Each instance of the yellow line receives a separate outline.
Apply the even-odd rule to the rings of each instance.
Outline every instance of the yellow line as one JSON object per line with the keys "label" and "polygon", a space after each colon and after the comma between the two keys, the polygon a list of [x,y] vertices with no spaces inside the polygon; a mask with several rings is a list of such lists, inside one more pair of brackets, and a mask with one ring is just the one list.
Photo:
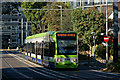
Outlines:
{"label": "yellow line", "polygon": [[0,49],[0,51],[14,51],[19,49]]}

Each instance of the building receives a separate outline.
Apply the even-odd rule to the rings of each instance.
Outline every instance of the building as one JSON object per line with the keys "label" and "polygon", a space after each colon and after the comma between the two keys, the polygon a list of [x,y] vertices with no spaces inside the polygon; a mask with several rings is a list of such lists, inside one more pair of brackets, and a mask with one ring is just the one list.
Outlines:
{"label": "building", "polygon": [[[85,2],[81,2],[84,0],[79,0],[81,1],[76,2],[76,6],[79,8],[80,6],[82,9],[86,9],[96,6],[96,9],[97,7],[98,11],[102,12],[106,17],[106,0],[93,0],[95,1],[91,0],[88,0],[88,3],[87,1]],[[108,2],[108,21],[112,21],[107,24],[110,26],[108,26],[110,30],[112,28],[113,30],[113,23],[112,25],[113,21],[113,3],[112,2]],[[118,36],[118,42],[120,46],[120,2],[118,2],[118,25],[119,29]],[[72,5],[74,6],[73,2]],[[93,1],[93,2],[92,3],[92,1]]]}
{"label": "building", "polygon": [[[91,1],[93,0],[88,0],[89,2],[82,2],[84,0],[80,0],[81,2],[76,2],[76,6],[79,7],[83,8],[81,9],[86,9],[96,6],[96,8],[106,16],[106,0],[94,0],[94,2],[90,2],[90,1]],[[113,4],[112,2],[108,2],[108,26],[109,30],[112,30],[111,32],[113,32]],[[118,28],[119,26],[118,33],[118,39],[119,51],[118,52],[119,54],[118,54],[120,58],[120,3],[119,1],[118,3]]]}
{"label": "building", "polygon": [[22,12],[23,11],[19,11],[15,9],[13,9],[10,14],[9,16],[9,14],[5,14],[5,16],[3,13],[2,18],[2,47],[3,49],[7,49],[9,47],[13,49],[19,47],[17,46],[22,46],[27,35],[28,37],[31,31],[29,30],[31,30],[31,26],[29,22],[27,22],[27,20]]}

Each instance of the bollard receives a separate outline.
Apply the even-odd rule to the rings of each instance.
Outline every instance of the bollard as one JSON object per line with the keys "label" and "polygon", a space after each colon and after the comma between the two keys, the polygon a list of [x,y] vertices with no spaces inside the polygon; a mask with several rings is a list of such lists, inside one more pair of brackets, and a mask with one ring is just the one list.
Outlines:
{"label": "bollard", "polygon": [[94,54],[94,64],[96,64],[96,54]]}
{"label": "bollard", "polygon": [[90,63],[90,54],[88,54],[88,66]]}
{"label": "bollard", "polygon": [[11,47],[8,47],[8,51],[10,48]]}

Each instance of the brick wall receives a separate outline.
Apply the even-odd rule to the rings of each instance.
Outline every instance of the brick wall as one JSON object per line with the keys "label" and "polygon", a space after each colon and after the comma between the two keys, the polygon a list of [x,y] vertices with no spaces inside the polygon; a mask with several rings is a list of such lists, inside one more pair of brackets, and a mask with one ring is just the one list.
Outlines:
{"label": "brick wall", "polygon": [[[112,13],[113,9],[113,5],[108,5],[108,16]],[[105,5],[101,7],[101,11],[105,16],[106,14],[106,5]],[[120,2],[118,2],[118,11],[120,11]]]}
{"label": "brick wall", "polygon": [[[108,16],[110,16],[113,10],[113,5],[108,5]],[[101,12],[106,16],[106,6],[102,6],[101,8]]]}
{"label": "brick wall", "polygon": [[120,45],[120,34],[118,34],[118,42]]}
{"label": "brick wall", "polygon": [[120,11],[120,2],[118,2],[118,11]]}

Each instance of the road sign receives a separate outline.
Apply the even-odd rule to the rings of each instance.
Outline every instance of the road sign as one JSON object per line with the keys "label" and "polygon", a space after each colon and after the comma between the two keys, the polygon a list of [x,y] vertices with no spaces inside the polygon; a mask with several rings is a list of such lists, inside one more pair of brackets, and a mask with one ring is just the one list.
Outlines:
{"label": "road sign", "polygon": [[107,36],[105,36],[104,39],[105,42],[108,42],[109,41],[109,37]]}
{"label": "road sign", "polygon": [[95,39],[95,35],[93,35],[93,41]]}

